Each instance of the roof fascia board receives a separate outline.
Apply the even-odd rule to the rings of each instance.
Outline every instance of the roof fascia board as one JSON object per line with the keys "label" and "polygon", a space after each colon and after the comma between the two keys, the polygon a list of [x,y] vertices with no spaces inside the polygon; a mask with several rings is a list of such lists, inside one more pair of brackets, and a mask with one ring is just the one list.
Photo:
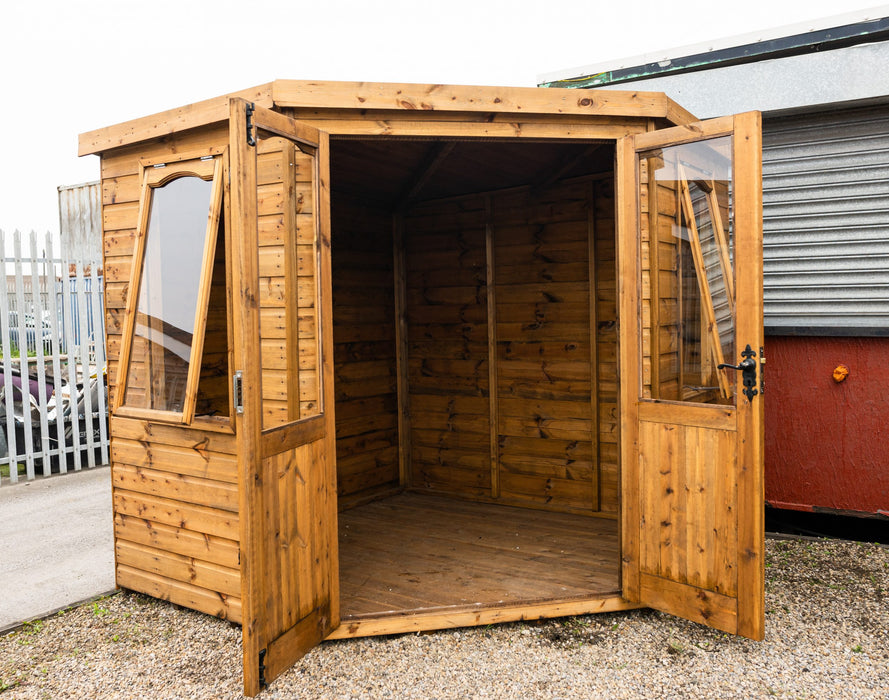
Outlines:
{"label": "roof fascia board", "polygon": [[578,92],[570,89],[543,89],[532,87],[494,87],[318,81],[277,80],[273,82],[81,134],[79,138],[78,155],[95,154],[182,131],[223,121],[228,118],[230,97],[242,97],[266,108],[281,107],[314,110],[337,109],[379,110],[405,113],[421,111],[462,112],[632,117],[664,119],[676,125],[695,120],[691,114],[661,92],[607,90]]}
{"label": "roof fascia board", "polygon": [[400,113],[421,112],[477,112],[507,114],[541,114],[632,117],[678,119],[675,123],[685,123],[692,116],[660,92],[621,91],[586,91],[580,94],[573,90],[544,90],[534,87],[510,87],[314,81],[278,80],[273,83],[274,106],[302,110],[331,110],[354,109]]}
{"label": "roof fascia board", "polygon": [[81,134],[78,141],[78,155],[98,154],[112,149],[194,128],[224,121],[229,118],[229,98],[234,97],[241,97],[267,108],[272,108],[272,82],[262,85],[143,117]]}

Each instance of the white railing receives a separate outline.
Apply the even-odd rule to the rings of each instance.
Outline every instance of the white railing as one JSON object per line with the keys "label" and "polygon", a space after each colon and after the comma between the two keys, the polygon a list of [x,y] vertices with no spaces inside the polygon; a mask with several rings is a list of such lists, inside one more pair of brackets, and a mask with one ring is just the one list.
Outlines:
{"label": "white railing", "polygon": [[[101,261],[71,257],[64,248],[56,258],[52,236],[39,237],[33,231],[27,239],[28,249],[23,255],[21,234],[16,230],[11,240],[0,230],[0,252],[3,256],[5,281],[0,286],[0,460],[0,484],[107,464],[109,448]],[[12,256],[6,246],[11,242]]]}

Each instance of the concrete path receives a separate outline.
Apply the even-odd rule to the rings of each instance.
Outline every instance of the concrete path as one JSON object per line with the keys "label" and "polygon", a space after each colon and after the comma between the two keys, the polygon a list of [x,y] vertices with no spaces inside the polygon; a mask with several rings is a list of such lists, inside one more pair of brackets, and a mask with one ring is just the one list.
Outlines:
{"label": "concrete path", "polygon": [[115,589],[114,570],[110,468],[105,466],[0,487],[0,630],[20,622],[41,616],[66,606]]}

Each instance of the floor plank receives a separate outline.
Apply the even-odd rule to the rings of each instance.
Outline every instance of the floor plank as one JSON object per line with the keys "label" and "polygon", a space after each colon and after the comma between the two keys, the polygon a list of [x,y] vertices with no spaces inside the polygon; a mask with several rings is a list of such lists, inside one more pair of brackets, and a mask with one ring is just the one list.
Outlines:
{"label": "floor plank", "polygon": [[340,579],[342,619],[465,605],[488,605],[563,600],[619,591],[619,556],[616,521],[605,519],[467,501],[415,493],[403,493],[339,513]]}

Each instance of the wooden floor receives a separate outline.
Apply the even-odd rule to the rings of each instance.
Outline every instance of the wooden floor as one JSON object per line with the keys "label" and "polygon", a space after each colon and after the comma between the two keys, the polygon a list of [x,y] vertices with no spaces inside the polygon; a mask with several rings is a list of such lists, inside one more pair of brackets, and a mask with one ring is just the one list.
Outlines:
{"label": "wooden floor", "polygon": [[339,513],[341,611],[343,619],[467,605],[497,605],[561,600],[619,592],[617,523],[612,520],[479,503],[413,493],[404,493]]}

